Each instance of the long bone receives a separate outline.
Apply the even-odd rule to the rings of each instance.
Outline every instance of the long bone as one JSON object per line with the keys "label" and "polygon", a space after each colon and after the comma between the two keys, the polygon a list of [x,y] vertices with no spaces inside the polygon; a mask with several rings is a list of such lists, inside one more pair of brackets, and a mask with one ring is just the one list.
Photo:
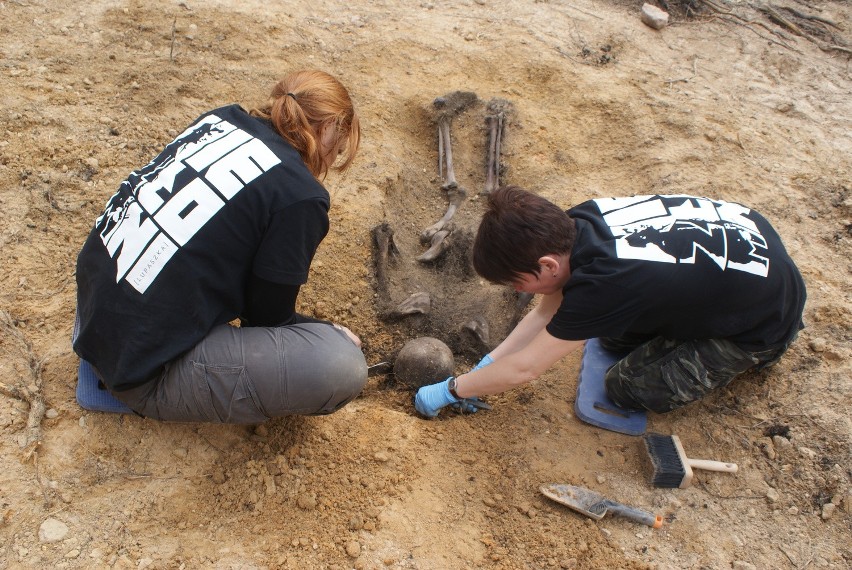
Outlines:
{"label": "long bone", "polygon": [[504,134],[504,126],[508,113],[512,110],[511,102],[501,99],[491,99],[486,108],[486,124],[488,131],[488,149],[486,163],[486,178],[484,187],[481,194],[486,195],[497,189],[500,185],[501,160],[500,162],[502,141]]}
{"label": "long bone", "polygon": [[387,272],[388,265],[391,258],[396,256],[400,253],[393,239],[394,234],[393,230],[386,221],[374,227],[371,231],[375,247],[374,260],[376,271],[377,287],[379,295],[383,300],[388,297],[389,290]]}
{"label": "long bone", "polygon": [[[436,111],[436,117],[438,137],[439,163],[439,176],[442,182],[441,187],[447,194],[448,207],[441,219],[421,232],[420,239],[422,243],[435,245],[433,238],[448,226],[455,213],[467,195],[466,190],[458,185],[455,175],[453,164],[450,128],[453,118],[458,115],[478,100],[476,94],[471,92],[456,91],[433,100],[433,106]],[[420,261],[432,261],[435,259],[430,257]]]}

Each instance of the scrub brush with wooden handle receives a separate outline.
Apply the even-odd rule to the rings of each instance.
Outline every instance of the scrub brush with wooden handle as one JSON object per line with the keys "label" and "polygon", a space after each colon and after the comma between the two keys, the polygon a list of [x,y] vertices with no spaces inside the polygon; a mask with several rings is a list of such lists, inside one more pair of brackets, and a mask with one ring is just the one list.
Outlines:
{"label": "scrub brush with wooden handle", "polygon": [[736,473],[739,469],[736,464],[718,461],[688,458],[677,435],[666,436],[662,434],[648,433],[643,438],[648,455],[653,466],[654,472],[652,479],[652,486],[666,488],[686,488],[691,484],[693,477],[693,469],[699,469],[720,472]]}

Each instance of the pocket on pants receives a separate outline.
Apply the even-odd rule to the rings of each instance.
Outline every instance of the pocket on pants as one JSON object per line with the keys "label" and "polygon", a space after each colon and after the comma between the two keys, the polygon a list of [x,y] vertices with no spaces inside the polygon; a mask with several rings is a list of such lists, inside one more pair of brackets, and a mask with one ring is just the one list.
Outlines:
{"label": "pocket on pants", "polygon": [[689,345],[681,344],[667,357],[665,362],[661,363],[661,377],[666,386],[670,389],[672,394],[671,401],[680,405],[692,402],[706,395],[713,387],[707,371],[698,358],[694,350],[690,350]]}
{"label": "pocket on pants", "polygon": [[209,365],[193,362],[193,393],[200,411],[210,422],[229,423],[261,423],[269,419],[263,408],[248,374],[243,366],[229,366]]}

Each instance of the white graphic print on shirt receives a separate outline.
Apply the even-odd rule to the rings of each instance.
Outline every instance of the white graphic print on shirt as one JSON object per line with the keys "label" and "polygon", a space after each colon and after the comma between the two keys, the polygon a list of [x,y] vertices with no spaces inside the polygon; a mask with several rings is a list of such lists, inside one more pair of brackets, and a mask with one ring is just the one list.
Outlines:
{"label": "white graphic print on shirt", "polygon": [[[695,263],[699,250],[723,270],[729,269],[741,271],[764,277],[768,275],[769,259],[760,253],[767,250],[766,241],[753,221],[746,217],[750,210],[741,205],[722,201],[680,195],[676,196],[643,196],[594,200],[616,239],[616,253],[619,258],[669,263]],[[676,236],[679,242],[685,236],[680,232],[686,232],[692,243],[691,255],[677,257],[673,240]]]}
{"label": "white graphic print on shirt", "polygon": [[176,252],[192,238],[221,208],[250,182],[281,161],[263,142],[215,115],[209,115],[182,133],[153,161],[129,177],[107,204],[104,214],[98,218],[95,225],[109,253],[116,261],[116,284],[123,278],[139,292],[144,293]]}

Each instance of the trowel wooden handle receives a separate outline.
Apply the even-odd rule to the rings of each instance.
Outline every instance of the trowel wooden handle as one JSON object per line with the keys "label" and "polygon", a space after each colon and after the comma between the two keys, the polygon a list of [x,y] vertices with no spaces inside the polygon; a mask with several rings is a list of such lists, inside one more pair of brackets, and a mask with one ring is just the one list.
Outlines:
{"label": "trowel wooden handle", "polygon": [[721,472],[734,473],[738,472],[738,468],[737,464],[718,461],[699,459],[688,459],[687,461],[690,467],[694,469],[699,469],[708,471]]}

